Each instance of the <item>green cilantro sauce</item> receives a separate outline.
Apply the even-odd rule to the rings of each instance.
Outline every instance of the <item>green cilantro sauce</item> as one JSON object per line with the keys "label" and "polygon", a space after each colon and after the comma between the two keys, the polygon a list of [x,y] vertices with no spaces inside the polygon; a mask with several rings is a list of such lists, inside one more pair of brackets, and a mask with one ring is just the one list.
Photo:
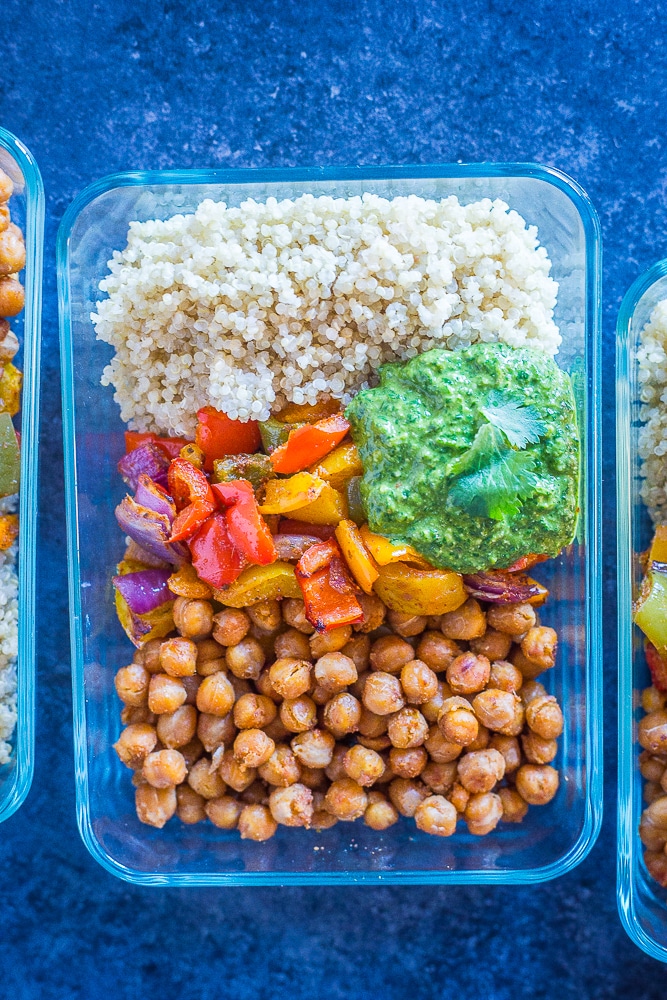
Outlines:
{"label": "green cilantro sauce", "polygon": [[571,381],[550,357],[538,351],[495,344],[478,344],[460,351],[433,349],[405,362],[382,366],[379,387],[360,391],[345,410],[365,469],[360,489],[370,528],[397,543],[410,543],[435,566],[465,573],[509,566],[528,553],[555,555],[574,538],[578,508],[579,443]]}

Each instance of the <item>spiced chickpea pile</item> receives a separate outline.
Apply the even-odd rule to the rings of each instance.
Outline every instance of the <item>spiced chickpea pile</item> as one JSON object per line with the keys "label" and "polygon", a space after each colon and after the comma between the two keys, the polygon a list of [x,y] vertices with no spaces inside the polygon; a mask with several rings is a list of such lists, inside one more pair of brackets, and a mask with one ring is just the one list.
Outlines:
{"label": "spiced chickpea pile", "polygon": [[645,713],[639,724],[638,737],[642,750],[640,757],[640,770],[645,781],[643,793],[647,806],[642,813],[639,833],[645,849],[644,856],[645,864],[651,876],[663,887],[667,886],[667,694],[653,685],[642,692],[642,707]]}
{"label": "spiced chickpea pile", "polygon": [[408,616],[387,610],[379,598],[363,596],[364,623],[318,635],[306,619],[301,600],[264,601],[244,609],[216,608],[210,600],[178,597],[173,608],[178,636],[149,642],[116,676],[116,689],[124,705],[121,715],[125,727],[114,747],[121,761],[134,771],[138,819],[160,829],[173,815],[189,825],[208,819],[222,829],[238,829],[241,837],[263,842],[275,833],[278,825],[325,830],[340,821],[362,820],[375,831],[386,830],[402,816],[413,818],[421,832],[450,837],[461,818],[473,835],[489,834],[500,821],[521,822],[530,805],[544,805],[555,796],[560,778],[552,763],[563,726],[562,709],[535,678],[555,664],[556,631],[541,625],[531,604],[483,605],[471,597],[456,611],[437,617]]}

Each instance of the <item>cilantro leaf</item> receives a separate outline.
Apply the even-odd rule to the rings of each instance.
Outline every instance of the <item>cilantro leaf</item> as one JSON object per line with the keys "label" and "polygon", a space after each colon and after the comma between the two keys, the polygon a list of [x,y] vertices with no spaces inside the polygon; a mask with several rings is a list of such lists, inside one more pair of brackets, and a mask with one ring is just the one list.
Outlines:
{"label": "cilantro leaf", "polygon": [[528,405],[524,405],[504,392],[498,390],[489,394],[486,405],[481,407],[481,411],[490,423],[502,431],[511,445],[517,448],[525,448],[528,443],[537,443],[540,437],[544,435],[547,429],[536,408]]}
{"label": "cilantro leaf", "polygon": [[479,516],[500,520],[516,515],[521,510],[521,501],[529,496],[539,484],[539,478],[535,473],[536,461],[534,455],[521,451],[515,451],[507,445],[503,432],[491,424],[484,424],[478,431],[471,447],[448,469],[454,480],[448,491],[447,504],[461,509],[473,516]]}

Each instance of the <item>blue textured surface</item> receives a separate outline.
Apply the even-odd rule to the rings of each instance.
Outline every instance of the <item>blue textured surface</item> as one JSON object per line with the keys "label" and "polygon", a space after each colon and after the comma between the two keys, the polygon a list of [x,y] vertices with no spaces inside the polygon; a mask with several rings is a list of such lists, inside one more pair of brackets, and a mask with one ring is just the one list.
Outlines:
{"label": "blue textured surface", "polygon": [[[36,154],[47,189],[45,280],[38,705],[36,773],[33,788],[20,812],[0,828],[0,996],[10,998],[174,997],[183,1000],[267,998],[468,997],[655,998],[664,995],[665,969],[636,950],[622,930],[615,909],[615,713],[613,387],[613,326],[622,294],[638,273],[667,252],[665,98],[667,51],[658,2],[541,2],[509,5],[499,0],[403,0],[399,3],[265,0],[235,2],[3,0],[0,118]],[[150,890],[132,888],[105,874],[87,854],[75,830],[62,490],[54,253],[56,226],[73,195],[98,176],[128,168],[456,161],[531,160],[562,167],[584,185],[599,210],[604,232],[605,495],[606,815],[602,837],[587,860],[572,875],[537,888],[377,888]]]}

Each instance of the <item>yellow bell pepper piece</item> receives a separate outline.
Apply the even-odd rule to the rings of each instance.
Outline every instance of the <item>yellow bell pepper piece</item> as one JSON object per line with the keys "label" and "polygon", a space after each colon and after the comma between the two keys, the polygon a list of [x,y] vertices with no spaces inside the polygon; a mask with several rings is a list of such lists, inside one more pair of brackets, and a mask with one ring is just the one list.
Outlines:
{"label": "yellow bell pepper piece", "polygon": [[395,544],[383,536],[371,532],[367,524],[363,524],[360,529],[361,536],[365,545],[377,563],[382,566],[397,562],[407,562],[413,564],[422,569],[432,568],[430,564],[411,546],[407,544]]}
{"label": "yellow bell pepper piece", "polygon": [[285,514],[306,506],[317,499],[326,485],[323,480],[307,472],[301,472],[286,479],[271,479],[266,484],[263,503],[258,507],[263,515],[280,514]]}
{"label": "yellow bell pepper piece", "polygon": [[655,531],[648,558],[649,566],[653,561],[667,563],[667,525],[657,525]]}
{"label": "yellow bell pepper piece", "polygon": [[362,475],[364,470],[358,450],[353,442],[348,442],[335,449],[309,470],[312,474],[326,481],[335,489],[342,490],[351,477]]}
{"label": "yellow bell pepper piece", "polygon": [[191,599],[210,600],[212,596],[213,592],[212,588],[199,578],[193,566],[189,563],[185,563],[168,578],[168,588],[175,594],[179,596]]}
{"label": "yellow bell pepper piece", "polygon": [[343,519],[338,525],[335,531],[335,536],[340,546],[344,558],[357,583],[366,594],[371,595],[373,591],[373,586],[379,575],[375,562],[365,546],[359,529],[353,521]]}
{"label": "yellow bell pepper piece", "polygon": [[374,590],[390,610],[415,615],[439,615],[455,610],[463,604],[468,596],[464,588],[461,575],[451,571],[434,569],[424,570],[395,563],[380,567],[378,577],[374,585]]}
{"label": "yellow bell pepper piece", "polygon": [[140,648],[150,640],[164,637],[174,630],[173,609],[173,601],[166,602],[150,612],[141,615],[133,614],[120,592],[116,589],[115,596],[115,602],[117,615],[121,625],[130,639],[136,647]]}
{"label": "yellow bell pepper piece", "polygon": [[285,598],[301,598],[302,594],[295,573],[295,567],[287,562],[277,561],[268,565],[247,567],[230,586],[214,591],[214,599],[225,606],[239,608],[255,604],[261,601]]}
{"label": "yellow bell pepper piece", "polygon": [[288,403],[286,407],[274,417],[281,422],[292,424],[303,423],[315,423],[342,410],[340,400],[330,399],[324,399],[314,404],[302,404]]}
{"label": "yellow bell pepper piece", "polygon": [[3,374],[0,378],[0,412],[6,412],[13,416],[17,414],[20,408],[20,397],[22,382],[22,374],[13,364],[9,363],[5,365]]}
{"label": "yellow bell pepper piece", "polygon": [[324,483],[317,499],[305,506],[298,508],[294,513],[294,518],[308,523],[324,525],[337,525],[342,519],[347,518],[348,512],[347,501],[344,494],[332,488],[328,483]]}
{"label": "yellow bell pepper piece", "polygon": [[0,550],[7,550],[16,541],[19,532],[18,523],[18,516],[14,514],[0,515]]}

